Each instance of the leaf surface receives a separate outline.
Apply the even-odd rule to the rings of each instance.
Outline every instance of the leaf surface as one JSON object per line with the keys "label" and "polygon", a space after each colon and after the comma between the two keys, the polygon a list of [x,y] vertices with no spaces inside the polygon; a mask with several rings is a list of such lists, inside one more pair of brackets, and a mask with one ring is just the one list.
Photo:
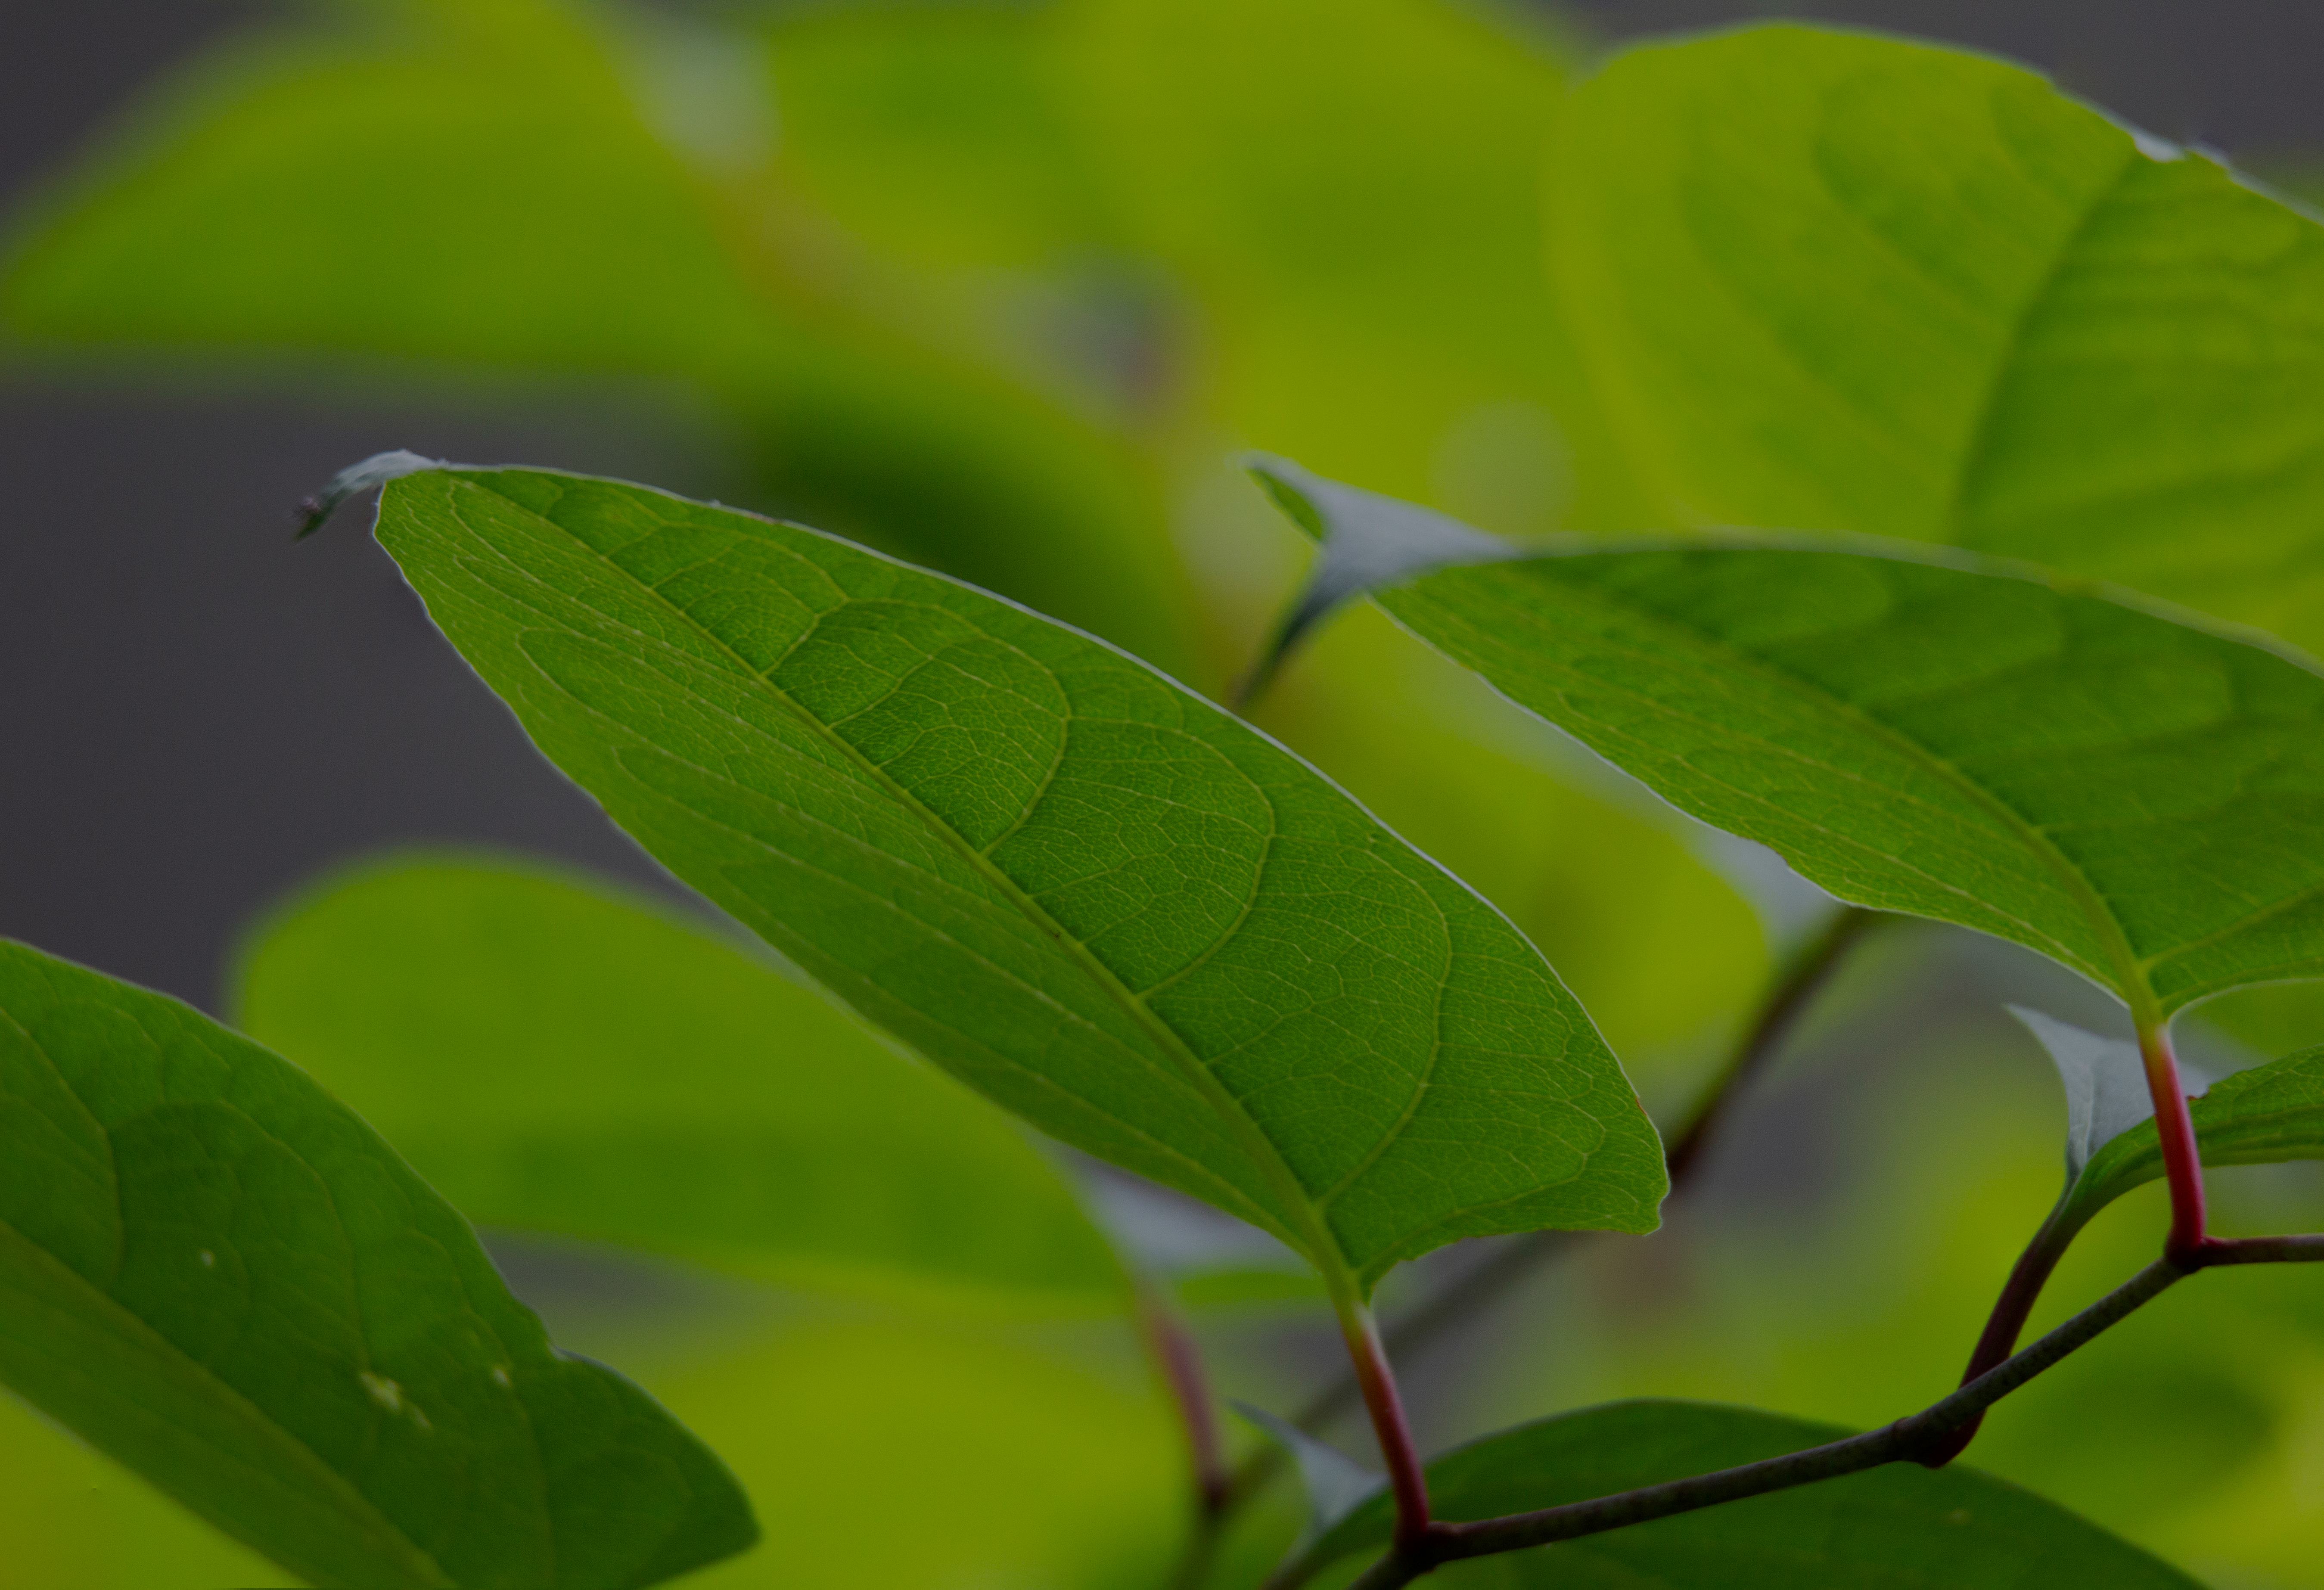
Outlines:
{"label": "leaf surface", "polygon": [[275,915],[242,955],[235,1009],[242,1028],[300,1065],[392,1139],[424,1177],[473,1220],[620,1242],[815,1283],[979,1289],[1084,1306],[1113,1306],[1123,1297],[1120,1265],[1063,1177],[1013,1125],[937,1071],[897,1052],[829,1002],[740,946],[641,898],[560,873],[475,856],[374,864],[307,894]]}
{"label": "leaf surface", "polygon": [[1546,965],[1507,921],[1273,742],[1105,645],[985,594],[821,534],[622,484],[529,471],[438,469],[396,480],[383,492],[378,532],[444,629],[547,753],[659,859],[874,1023],[1041,1128],[1087,1151],[1213,1202],[1286,1240],[1325,1273],[1366,1287],[1394,1263],[1461,1236],[1552,1226],[1648,1230],[1665,1185],[1656,1140],[1612,1056]]}
{"label": "leaf surface", "polygon": [[[1937,560],[1895,543],[1851,542],[1849,550],[1738,539],[1655,547],[1587,542],[1406,576],[1372,595],[1414,632],[1704,822],[1769,845],[1813,882],[1852,903],[1959,924],[2028,945],[2113,989],[2146,1022],[2237,984],[2324,974],[2324,676],[2286,656],[2084,589],[1998,566]],[[1418,511],[1270,462],[1257,467],[1296,516],[1336,533],[1344,520],[1402,521]]]}
{"label": "leaf surface", "polygon": [[[1438,1573],[1446,1583],[1583,1590],[1688,1590],[1700,1585],[1783,1585],[1788,1590],[2192,1590],[2195,1582],[2172,1567],[2042,1498],[1957,1465],[1935,1471],[1901,1463],[1527,1551],[1453,1566]],[[1575,1502],[1787,1454],[1845,1436],[1849,1431],[1753,1410],[1693,1402],[1643,1401],[1609,1404],[1517,1427],[1452,1450],[1427,1466],[1437,1515],[1459,1522]],[[1393,1518],[1388,1503],[1371,1501],[1319,1541],[1313,1555],[1323,1561],[1387,1544]]]}
{"label": "leaf surface", "polygon": [[2023,69],[1983,56],[1859,33],[1769,25],[1627,51],[1573,95],[1554,177],[1555,280],[1599,391],[1665,522],[1851,531],[1946,541],[2125,584],[2317,649],[2324,645],[2324,538],[2312,507],[2324,485],[2324,228],[2209,158],[2135,133]]}
{"label": "leaf surface", "polygon": [[314,1583],[384,1590],[439,1586],[610,1587],[650,1585],[744,1549],[756,1536],[747,1502],[719,1461],[627,1380],[552,1349],[536,1317],[510,1295],[466,1224],[364,1124],[282,1060],[181,1005],[14,944],[0,943],[0,1382],[225,1530]]}

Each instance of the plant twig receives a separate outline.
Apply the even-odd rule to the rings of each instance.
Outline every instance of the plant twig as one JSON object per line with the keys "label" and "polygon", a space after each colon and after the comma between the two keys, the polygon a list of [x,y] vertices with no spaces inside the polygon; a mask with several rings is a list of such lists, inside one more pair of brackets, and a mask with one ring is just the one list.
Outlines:
{"label": "plant twig", "polygon": [[[1447,1562],[1546,1545],[1922,1457],[1923,1452],[2192,1273],[2218,1264],[2324,1261],[2324,1235],[2209,1240],[2185,1264],[2168,1256],[2156,1261],[2113,1292],[1932,1406],[1883,1429],[1785,1456],[1595,1499],[1471,1523],[1439,1523],[1421,1540],[1397,1546],[1357,1581],[1351,1590],[1396,1590]],[[1300,1563],[1296,1576],[1279,1576],[1269,1590],[1293,1590],[1322,1563]]]}

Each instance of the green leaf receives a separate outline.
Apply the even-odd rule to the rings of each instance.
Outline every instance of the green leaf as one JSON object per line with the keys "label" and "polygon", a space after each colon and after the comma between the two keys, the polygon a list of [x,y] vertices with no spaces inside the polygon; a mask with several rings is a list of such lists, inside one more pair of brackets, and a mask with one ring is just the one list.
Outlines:
{"label": "green leaf", "polygon": [[2137,134],[2022,69],[1987,57],[1850,32],[1771,25],[1626,51],[1573,95],[1554,177],[1555,278],[1601,397],[1667,522],[1853,531],[1952,542],[2123,584],[2324,648],[2324,543],[2312,506],[2324,486],[2324,229],[2208,157]]}
{"label": "green leaf", "polygon": [[1462,1236],[1543,1227],[1651,1229],[1665,1184],[1656,1139],[1613,1057],[1541,958],[1504,919],[1294,758],[1225,713],[1101,643],[972,589],[818,533],[620,483],[535,472],[444,469],[402,477],[383,493],[378,533],[446,631],[547,753],[661,861],[870,1019],[1047,1133],[1238,1214],[1302,1251],[1343,1299],[1399,1261]]}
{"label": "green leaf", "polygon": [[[2190,1110],[2205,1166],[2324,1159],[2324,1048],[2314,1047],[2222,1079],[2192,1101]],[[2070,1186],[2052,1223],[2062,1242],[2109,1203],[2137,1186],[2164,1175],[2156,1125],[2149,1117],[2098,1146]]]}
{"label": "green leaf", "polygon": [[[1738,540],[1653,547],[1589,542],[1536,556],[1504,547],[1491,561],[1402,576],[1373,598],[1416,634],[1705,822],[1771,846],[1803,874],[1844,900],[1958,924],[2023,943],[2116,990],[2143,1025],[2236,984],[2324,975],[2324,677],[2285,655],[2148,611],[2100,591],[1891,543],[1851,542],[1849,550]],[[1421,511],[1263,462],[1267,485],[1313,524],[1365,524],[1368,541],[1399,534]]]}
{"label": "green leaf", "polygon": [[1230,437],[1354,473],[1379,489],[1427,497],[1501,531],[1637,522],[1635,493],[1600,409],[1583,390],[1578,351],[1542,280],[1543,152],[1551,147],[1573,51],[1539,7],[1448,5],[1430,0],[1105,0],[1039,10],[1056,34],[1061,87],[1127,239],[1165,267],[1200,315],[1201,353],[1186,360],[1212,423]]}
{"label": "green leaf", "polygon": [[625,1379],[552,1350],[536,1318],[510,1295],[466,1224],[363,1123],[283,1061],[176,1002],[0,941],[0,1381],[218,1527],[318,1584],[369,1587],[647,1585],[742,1549],[756,1538],[747,1502],[717,1459]]}
{"label": "green leaf", "polygon": [[429,859],[370,866],[306,895],[274,916],[243,954],[234,1009],[242,1028],[300,1065],[398,1144],[417,1170],[473,1220],[619,1242],[813,1283],[981,1289],[1105,1308],[1124,1296],[1119,1264],[1059,1172],[1012,1125],[944,1076],[895,1052],[824,998],[738,945],[645,900],[560,874],[478,859]]}
{"label": "green leaf", "polygon": [[[2041,1497],[1956,1465],[1937,1471],[1901,1463],[1551,1546],[1441,1570],[1445,1583],[1585,1590],[1639,1590],[1639,1586],[1781,1585],[1786,1590],[1981,1590],[2040,1585],[2045,1590],[2193,1590],[2195,1580]],[[1427,1466],[1436,1515],[1457,1522],[1577,1502],[1798,1451],[1851,1432],[1758,1411],[1693,1402],[1644,1401],[1609,1404],[1514,1428],[1452,1450]],[[1387,1544],[1393,1520],[1389,1503],[1374,1500],[1329,1533],[1312,1553],[1318,1562]]]}

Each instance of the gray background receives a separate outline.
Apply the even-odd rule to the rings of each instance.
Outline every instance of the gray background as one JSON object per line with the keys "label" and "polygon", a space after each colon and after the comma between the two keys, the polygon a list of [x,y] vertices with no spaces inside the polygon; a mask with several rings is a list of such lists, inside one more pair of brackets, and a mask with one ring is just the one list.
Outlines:
{"label": "gray background", "polygon": [[[331,860],[395,841],[509,842],[642,877],[651,870],[586,801],[534,757],[509,719],[435,638],[391,568],[352,523],[294,548],[287,509],[337,466],[386,446],[633,474],[708,494],[718,489],[716,455],[649,417],[578,409],[519,413],[451,401],[367,404],[332,395],[80,386],[17,378],[0,386],[0,932],[209,1005],[234,933],[262,903]],[[2310,0],[2079,0],[2076,4],[1831,5],[1798,13],[1898,28],[2012,53],[2152,130],[2255,158],[2324,145],[2324,100],[2312,85],[2324,52],[2324,9]],[[266,8],[184,0],[87,0],[71,6],[0,2],[0,191],[12,210],[36,180],[100,132],[169,67]],[[1715,23],[1771,9],[1691,0],[1602,0],[1582,12],[1609,37]]]}

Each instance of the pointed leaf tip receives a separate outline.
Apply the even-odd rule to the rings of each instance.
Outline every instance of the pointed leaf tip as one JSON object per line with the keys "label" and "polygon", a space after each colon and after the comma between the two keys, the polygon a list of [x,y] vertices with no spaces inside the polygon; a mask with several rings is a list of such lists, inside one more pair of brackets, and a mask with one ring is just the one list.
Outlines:
{"label": "pointed leaf tip", "polygon": [[320,528],[347,498],[413,473],[447,466],[444,461],[430,459],[408,450],[397,449],[378,454],[339,472],[318,492],[302,500],[293,511],[300,526],[293,538],[301,541]]}

